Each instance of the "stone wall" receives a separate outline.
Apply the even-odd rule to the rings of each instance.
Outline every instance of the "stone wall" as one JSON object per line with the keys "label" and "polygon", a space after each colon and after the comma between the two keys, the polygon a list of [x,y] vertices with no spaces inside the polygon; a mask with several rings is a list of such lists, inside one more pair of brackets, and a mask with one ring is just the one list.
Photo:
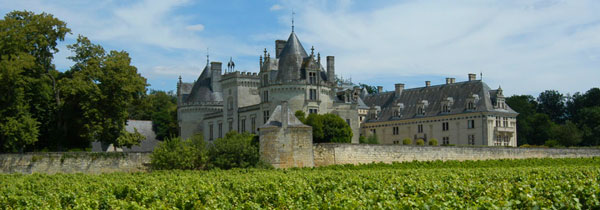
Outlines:
{"label": "stone wall", "polygon": [[421,161],[440,160],[474,160],[497,159],[549,158],[588,157],[600,156],[600,149],[587,148],[567,149],[523,148],[489,147],[472,147],[418,146],[392,145],[376,145],[354,144],[314,144],[314,162],[315,166],[323,166],[337,164],[354,164],[380,162],[386,163],[412,161],[415,160]]}
{"label": "stone wall", "polygon": [[68,152],[64,153],[36,153],[14,154],[0,154],[0,173],[22,173],[26,174],[37,173],[45,173],[49,174],[62,173],[90,173],[94,174],[116,172],[129,172],[146,171],[150,162],[150,153],[97,153],[75,152]]}

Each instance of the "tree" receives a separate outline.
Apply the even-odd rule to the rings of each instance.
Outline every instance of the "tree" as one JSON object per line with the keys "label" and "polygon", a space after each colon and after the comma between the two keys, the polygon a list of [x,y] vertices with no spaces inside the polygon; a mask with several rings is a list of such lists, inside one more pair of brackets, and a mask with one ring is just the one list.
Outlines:
{"label": "tree", "polygon": [[566,115],[565,98],[562,94],[555,90],[547,90],[542,92],[537,99],[538,103],[538,112],[543,113],[548,115],[552,121],[556,123],[560,123],[564,122],[565,116]]}
{"label": "tree", "polygon": [[362,84],[362,83],[358,85],[362,88],[365,88],[369,94],[376,93],[377,93],[377,88],[375,86],[371,86],[366,84]]}
{"label": "tree", "polygon": [[176,96],[170,92],[152,90],[150,94],[147,98],[150,100],[151,108],[151,117],[153,126],[153,130],[156,134],[157,139],[161,140],[167,137],[176,136],[178,135],[177,110]]}
{"label": "tree", "polygon": [[304,112],[301,110],[297,110],[294,114],[295,116],[300,122],[305,123],[306,119],[306,115],[305,112]]}
{"label": "tree", "polygon": [[582,136],[581,132],[574,123],[568,121],[563,125],[555,125],[552,129],[552,139],[558,140],[557,141],[561,144],[559,145],[568,146],[575,146],[579,144],[582,140]]}
{"label": "tree", "polygon": [[66,145],[89,145],[90,141],[98,140],[108,144],[118,144],[118,139],[123,133],[124,126],[129,115],[127,109],[144,95],[147,84],[145,78],[138,74],[136,68],[130,65],[131,61],[129,55],[125,52],[110,51],[107,55],[101,46],[93,44],[87,38],[80,35],[76,44],[67,46],[76,54],[70,58],[75,63],[60,81],[61,89],[65,99],[65,104],[60,108],[64,109],[65,119],[71,119],[65,122],[64,131],[70,141]]}
{"label": "tree", "polygon": [[552,134],[552,129],[555,124],[553,123],[548,115],[541,113],[537,113],[532,116],[531,123],[532,127],[532,131],[530,135],[530,139],[528,140],[528,144],[537,145],[544,145],[545,141],[549,140],[551,138]]}
{"label": "tree", "polygon": [[310,114],[306,119],[305,124],[312,126],[313,132],[313,142],[316,143],[337,142],[338,143],[350,143],[352,136],[352,131],[350,127],[343,119],[338,116],[330,113],[322,115],[316,114]]}
{"label": "tree", "polygon": [[259,162],[259,153],[258,144],[254,141],[255,137],[254,135],[246,132],[241,134],[234,131],[231,131],[224,136],[226,137],[216,139],[213,144],[209,146],[209,152],[210,164],[215,167],[223,169],[255,167]]}
{"label": "tree", "polygon": [[140,145],[141,141],[145,139],[145,136],[144,136],[137,131],[137,128],[134,128],[134,132],[132,133],[129,132],[124,129],[122,130],[121,134],[117,139],[114,145],[115,151],[117,147],[125,147],[130,148],[135,145]]}
{"label": "tree", "polygon": [[583,138],[584,140],[580,143],[585,146],[596,146],[600,145],[600,106],[593,106],[595,107],[584,108],[580,111],[579,111],[578,115],[580,120],[579,125],[582,131]]}
{"label": "tree", "polygon": [[151,155],[151,165],[153,169],[204,169],[208,162],[208,152],[204,141],[202,135],[194,135],[189,139],[183,140],[179,137],[169,138],[159,144],[154,150]]}
{"label": "tree", "polygon": [[60,101],[56,84],[56,77],[58,73],[52,64],[53,54],[58,52],[57,41],[63,41],[66,34],[70,32],[65,23],[47,13],[37,14],[26,11],[14,11],[5,15],[4,19],[0,20],[0,59],[1,65],[0,80],[2,80],[0,101],[2,112],[0,123],[0,142],[2,146],[0,150],[9,151],[22,150],[36,142],[46,144],[53,139],[53,130],[56,126],[56,107]]}
{"label": "tree", "polygon": [[581,115],[577,114],[583,109],[593,107],[600,106],[600,88],[592,88],[582,95],[578,92],[569,97],[566,104],[567,115],[570,120],[579,125]]}
{"label": "tree", "polygon": [[536,114],[537,103],[533,97],[529,95],[517,95],[506,98],[506,103],[514,110],[520,114],[517,117],[517,127],[518,145],[529,144],[531,140],[532,136],[532,125],[531,123],[533,115]]}

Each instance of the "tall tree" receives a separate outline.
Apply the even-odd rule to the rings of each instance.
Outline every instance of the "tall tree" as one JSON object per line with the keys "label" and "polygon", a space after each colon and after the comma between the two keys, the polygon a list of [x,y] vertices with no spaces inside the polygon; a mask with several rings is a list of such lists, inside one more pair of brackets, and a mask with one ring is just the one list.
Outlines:
{"label": "tall tree", "polygon": [[131,65],[131,59],[126,52],[111,51],[107,55],[101,46],[93,44],[85,37],[79,36],[76,44],[67,46],[76,54],[69,58],[75,62],[72,68],[65,73],[65,77],[61,81],[61,89],[68,101],[63,108],[71,110],[69,118],[76,121],[66,121],[70,124],[64,127],[68,129],[73,127],[77,132],[69,137],[76,138],[78,143],[85,145],[94,140],[98,140],[107,143],[119,144],[121,140],[137,139],[135,138],[120,138],[123,134],[125,124],[129,115],[127,111],[131,104],[141,99],[145,92],[146,80],[137,73],[137,69]]}
{"label": "tall tree", "polygon": [[552,121],[556,123],[560,123],[564,122],[565,116],[566,115],[565,98],[562,94],[555,90],[547,90],[542,92],[537,99],[539,104],[538,107],[538,112],[543,113],[548,115]]}
{"label": "tall tree", "polygon": [[536,111],[537,103],[533,97],[529,95],[517,95],[506,98],[506,103],[514,110],[520,114],[517,117],[517,127],[518,145],[529,144],[531,139],[532,131],[532,118]]}
{"label": "tall tree", "polygon": [[349,125],[340,117],[334,114],[329,113],[329,114],[320,115],[318,114],[309,114],[304,123],[312,127],[313,135],[313,142],[318,143],[331,142],[346,143],[350,143],[353,134],[351,129]]}
{"label": "tall tree", "polygon": [[580,121],[578,125],[582,130],[583,134],[583,141],[580,143],[585,146],[596,146],[600,145],[600,106],[593,106],[595,107],[583,108],[578,114]]}
{"label": "tall tree", "polygon": [[[54,68],[52,64],[53,54],[58,52],[57,42],[64,40],[65,35],[70,32],[65,23],[47,13],[37,14],[26,11],[14,11],[7,14],[0,22],[0,59],[3,63],[3,79],[14,81],[16,86],[9,86],[9,83],[2,83],[4,90],[2,94],[14,93],[12,102],[6,101],[0,102],[6,105],[11,104],[18,107],[7,107],[3,110],[11,110],[13,118],[5,117],[2,123],[11,123],[1,126],[9,130],[0,135],[9,135],[13,136],[17,133],[28,134],[20,140],[28,143],[18,145],[28,145],[40,139],[39,145],[47,144],[53,140],[53,131],[56,126],[56,114],[57,106],[60,101],[56,84],[56,78],[59,73]],[[3,98],[2,100],[9,100],[9,98]],[[0,138],[8,138],[5,136]]]}

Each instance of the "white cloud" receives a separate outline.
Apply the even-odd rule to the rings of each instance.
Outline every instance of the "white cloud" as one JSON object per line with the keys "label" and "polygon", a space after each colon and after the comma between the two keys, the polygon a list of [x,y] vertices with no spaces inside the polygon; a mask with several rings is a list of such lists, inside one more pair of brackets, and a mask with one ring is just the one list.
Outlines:
{"label": "white cloud", "polygon": [[270,11],[277,11],[283,9],[283,7],[281,5],[277,4],[273,5],[270,9]]}
{"label": "white cloud", "polygon": [[194,24],[196,25],[192,25],[186,26],[186,29],[192,31],[203,31],[205,27],[203,26],[205,25],[199,24]]}
{"label": "white cloud", "polygon": [[304,44],[311,43],[323,54],[336,56],[337,72],[375,82],[382,76],[397,78],[394,82],[406,82],[403,78],[425,75],[439,75],[441,84],[444,76],[452,76],[464,81],[468,72],[483,73],[489,86],[496,87],[500,84],[508,94],[532,94],[548,89],[556,89],[567,92],[584,91],[599,84],[595,80],[600,77],[599,62],[596,58],[600,53],[600,17],[597,12],[600,8],[600,1],[547,1],[543,4],[530,1],[454,1],[450,2],[428,1],[409,1],[384,6],[370,10],[352,10],[353,6],[360,7],[359,1],[311,1],[307,3],[287,2],[298,9],[296,31]]}

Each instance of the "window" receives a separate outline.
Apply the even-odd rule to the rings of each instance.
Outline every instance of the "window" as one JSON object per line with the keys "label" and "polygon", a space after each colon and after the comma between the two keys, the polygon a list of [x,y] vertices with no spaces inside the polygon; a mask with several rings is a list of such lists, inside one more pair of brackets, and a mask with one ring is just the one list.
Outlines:
{"label": "window", "polygon": [[475,145],[475,135],[469,135],[468,138],[468,144],[471,145]]}
{"label": "window", "polygon": [[448,131],[449,129],[449,123],[447,122],[443,122],[442,125],[442,130],[444,131]]}
{"label": "window", "polygon": [[474,110],[475,108],[474,103],[471,101],[470,100],[467,104],[467,109],[470,110]]}
{"label": "window", "polygon": [[231,118],[228,122],[228,131],[232,131],[233,127],[233,122]]}
{"label": "window", "polygon": [[233,99],[230,97],[228,100],[228,110],[232,110],[233,108]]}
{"label": "window", "polygon": [[448,104],[444,104],[442,107],[442,112],[446,113],[450,112],[450,109]]}
{"label": "window", "polygon": [[423,133],[423,126],[424,125],[420,124],[418,126],[418,133]]}
{"label": "window", "polygon": [[316,109],[309,109],[309,114],[317,114],[318,112],[318,110]]}
{"label": "window", "polygon": [[316,84],[316,72],[309,72],[309,83],[312,84]]}
{"label": "window", "polygon": [[264,121],[262,122],[266,123],[268,120],[270,116],[269,113],[268,109],[267,111],[264,111],[263,114],[263,119]]}
{"label": "window", "polygon": [[346,124],[347,122],[348,126],[351,126],[351,120],[350,119],[346,119]]}
{"label": "window", "polygon": [[501,118],[497,116],[496,119],[496,127],[500,127],[501,125]]}
{"label": "window", "polygon": [[222,138],[223,128],[223,127],[222,123],[219,123],[218,126],[218,137],[221,138]]}
{"label": "window", "polygon": [[241,128],[240,132],[245,132],[246,130],[246,119],[242,119],[241,122]]}
{"label": "window", "polygon": [[309,100],[317,100],[317,93],[316,89],[310,89],[309,92]]}
{"label": "window", "polygon": [[399,111],[398,110],[394,110],[393,116],[399,116]]}
{"label": "window", "polygon": [[424,109],[422,106],[419,106],[417,110],[417,115],[424,115],[425,114]]}
{"label": "window", "polygon": [[505,117],[503,119],[503,127],[509,127],[508,124],[508,119],[509,118]]}
{"label": "window", "polygon": [[475,128],[475,124],[474,120],[468,120],[468,128],[471,129]]}
{"label": "window", "polygon": [[443,138],[442,144],[445,145],[449,145],[449,137],[443,137],[442,140]]}
{"label": "window", "polygon": [[376,133],[376,129],[370,129],[371,132],[374,136]]}
{"label": "window", "polygon": [[256,129],[256,117],[252,117],[251,120],[251,129],[252,129],[251,133],[255,133]]}
{"label": "window", "polygon": [[504,146],[509,146],[510,139],[509,136],[504,136]]}
{"label": "window", "polygon": [[393,144],[399,144],[401,142],[398,140],[394,141],[393,140]]}
{"label": "window", "polygon": [[393,135],[399,135],[399,127],[393,127]]}
{"label": "window", "polygon": [[211,123],[209,126],[209,140],[213,141],[212,140],[214,139],[213,126]]}
{"label": "window", "polygon": [[263,102],[268,102],[268,91],[264,91],[263,94]]}

